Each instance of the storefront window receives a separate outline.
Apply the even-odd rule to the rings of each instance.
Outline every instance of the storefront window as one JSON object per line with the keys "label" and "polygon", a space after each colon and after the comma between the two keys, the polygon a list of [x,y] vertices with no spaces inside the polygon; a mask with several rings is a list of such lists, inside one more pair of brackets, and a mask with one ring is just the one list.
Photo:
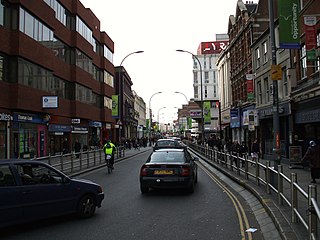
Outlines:
{"label": "storefront window", "polygon": [[6,122],[0,122],[0,159],[4,159],[7,158],[6,153],[6,141],[7,137],[6,132]]}

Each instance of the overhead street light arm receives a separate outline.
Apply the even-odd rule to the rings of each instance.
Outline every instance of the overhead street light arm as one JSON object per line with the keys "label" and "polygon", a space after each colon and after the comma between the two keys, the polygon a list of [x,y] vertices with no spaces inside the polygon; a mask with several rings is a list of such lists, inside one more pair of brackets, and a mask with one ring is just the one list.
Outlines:
{"label": "overhead street light arm", "polygon": [[201,110],[201,120],[202,124],[201,129],[201,138],[202,144],[204,141],[204,121],[203,104],[203,91],[202,74],[202,66],[200,61],[198,57],[189,51],[184,50],[180,49],[175,50],[178,52],[182,52],[190,54],[196,59],[199,64],[200,68],[200,86],[201,90],[200,92],[201,98],[200,102]]}

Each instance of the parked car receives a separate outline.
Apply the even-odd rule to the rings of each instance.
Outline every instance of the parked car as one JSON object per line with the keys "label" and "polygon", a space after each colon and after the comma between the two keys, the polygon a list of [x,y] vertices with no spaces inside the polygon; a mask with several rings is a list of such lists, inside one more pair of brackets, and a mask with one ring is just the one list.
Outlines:
{"label": "parked car", "polygon": [[52,217],[73,213],[77,213],[80,217],[85,218],[93,216],[97,207],[101,207],[101,203],[104,198],[104,194],[101,186],[88,180],[78,179],[71,178],[49,165],[40,161],[28,160],[0,160],[0,227]]}
{"label": "parked car", "polygon": [[184,148],[167,148],[165,149],[159,149],[152,152],[148,158],[146,163],[141,167],[140,174],[140,189],[143,194],[148,192],[150,188],[182,188],[187,189],[191,193],[194,191],[195,183],[197,183],[198,176],[197,173],[197,165],[195,162],[199,158],[193,158],[189,152]]}
{"label": "parked car", "polygon": [[172,139],[160,139],[158,140],[157,140],[153,148],[153,150],[155,150],[163,148],[185,148],[186,146],[181,144],[179,141]]}

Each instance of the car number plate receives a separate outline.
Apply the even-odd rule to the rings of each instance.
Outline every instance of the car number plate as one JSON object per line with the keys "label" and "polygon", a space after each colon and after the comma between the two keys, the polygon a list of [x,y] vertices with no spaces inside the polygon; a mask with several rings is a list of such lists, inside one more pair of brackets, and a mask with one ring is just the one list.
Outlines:
{"label": "car number plate", "polygon": [[156,175],[169,175],[173,174],[173,170],[155,170],[154,173]]}

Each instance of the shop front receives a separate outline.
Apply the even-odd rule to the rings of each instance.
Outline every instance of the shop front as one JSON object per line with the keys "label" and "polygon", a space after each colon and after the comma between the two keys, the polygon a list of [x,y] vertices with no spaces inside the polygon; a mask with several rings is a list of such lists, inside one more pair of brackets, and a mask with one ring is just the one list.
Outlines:
{"label": "shop front", "polygon": [[102,134],[102,123],[97,121],[89,121],[89,139],[88,143],[90,148],[95,148],[100,147],[101,143],[102,144],[101,140]]}
{"label": "shop front", "polygon": [[50,124],[48,128],[49,142],[49,151],[51,155],[58,155],[63,154],[64,148],[66,152],[70,152],[70,140],[71,126],[67,125],[54,124]]}
{"label": "shop front", "polygon": [[88,149],[88,127],[86,126],[71,126],[71,135],[72,133],[71,142],[72,149],[74,152],[74,148],[76,140],[78,140],[81,145],[81,148]]}
{"label": "shop front", "polygon": [[9,153],[10,137],[9,139],[10,135],[9,129],[10,123],[13,119],[13,116],[7,113],[1,112],[0,113],[0,159],[4,159],[8,158],[10,151]]}
{"label": "shop front", "polygon": [[[259,109],[260,132],[262,152],[264,153],[267,158],[273,156],[273,143],[274,139],[273,120],[273,106],[268,107]],[[288,101],[287,103],[283,103],[279,104],[279,119],[280,147],[281,157],[286,158],[290,157],[289,156],[290,132],[292,132],[291,108],[291,105]]]}
{"label": "shop front", "polygon": [[47,115],[42,115],[23,113],[13,113],[13,119],[11,133],[12,140],[10,146],[10,153],[11,157],[16,158],[33,158],[37,157],[46,156],[47,152],[47,145],[46,147],[47,139]]}
{"label": "shop front", "polygon": [[293,140],[295,144],[302,146],[304,153],[308,146],[309,140],[317,140],[320,144],[320,109],[319,107],[320,97],[313,99],[313,101],[308,101],[300,103],[296,105],[296,111],[294,119],[295,123],[294,133]]}

